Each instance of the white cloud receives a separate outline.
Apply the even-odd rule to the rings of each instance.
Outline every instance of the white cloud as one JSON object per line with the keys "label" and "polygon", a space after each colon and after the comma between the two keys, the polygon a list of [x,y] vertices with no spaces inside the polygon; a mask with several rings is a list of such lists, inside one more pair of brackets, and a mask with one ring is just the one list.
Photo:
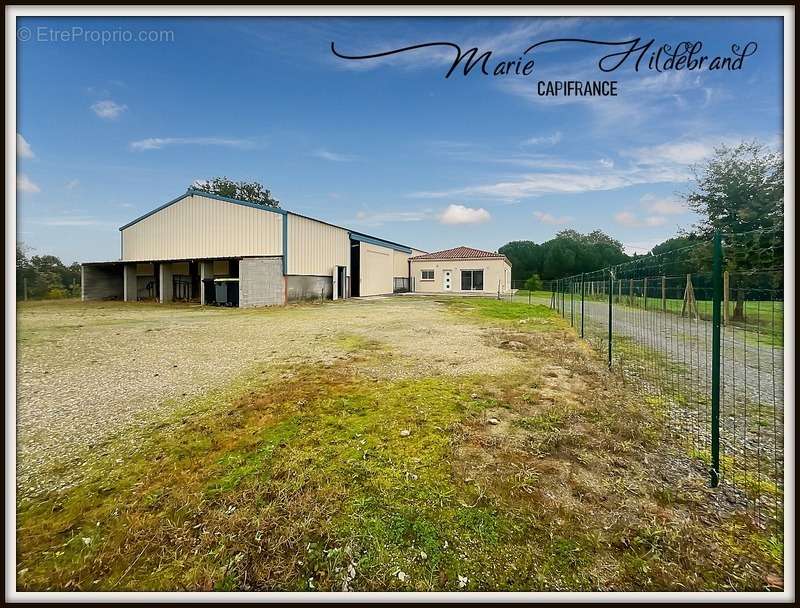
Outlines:
{"label": "white cloud", "polygon": [[687,212],[686,206],[682,201],[670,198],[660,198],[650,194],[646,194],[641,199],[641,206],[653,214],[664,215],[679,215]]}
{"label": "white cloud", "polygon": [[623,152],[622,156],[630,159],[621,167],[608,158],[578,161],[550,155],[526,155],[515,157],[493,158],[485,157],[482,162],[493,162],[517,165],[541,171],[510,176],[502,180],[437,191],[425,191],[410,193],[412,197],[427,198],[474,197],[514,201],[549,194],[571,194],[598,191],[615,190],[637,185],[686,182],[693,176],[688,165],[704,157],[714,147],[703,142],[682,142],[665,144]]}
{"label": "white cloud", "polygon": [[555,225],[562,225],[567,224],[573,220],[573,218],[569,216],[562,216],[558,217],[546,212],[538,211],[534,211],[533,216],[539,221],[544,224]]}
{"label": "white cloud", "polygon": [[119,104],[112,100],[102,100],[91,105],[90,108],[97,116],[104,119],[113,120],[119,117],[122,113],[128,109],[127,105]]}
{"label": "white cloud", "polygon": [[90,216],[83,216],[79,215],[71,216],[66,215],[59,217],[51,217],[30,219],[30,222],[38,225],[54,227],[75,227],[98,226],[114,226],[119,225],[115,222],[111,222],[107,220],[103,220]]}
{"label": "white cloud", "polygon": [[532,137],[524,141],[523,144],[528,145],[553,145],[557,144],[562,141],[562,133],[559,131],[557,131],[552,134],[547,136]]}
{"label": "white cloud", "polygon": [[166,138],[149,138],[132,142],[130,144],[130,148],[136,151],[155,150],[164,148],[168,146],[183,145],[218,146],[245,148],[251,147],[255,144],[250,140],[214,137],[170,137]]}
{"label": "white cloud", "polygon": [[522,175],[511,180],[465,187],[442,191],[425,191],[411,194],[420,198],[446,198],[456,196],[474,196],[488,198],[497,198],[505,200],[514,200],[554,193],[578,193],[590,191],[618,189],[631,184],[630,181],[621,175],[602,175],[570,173],[539,173]]}
{"label": "white cloud", "polygon": [[35,157],[35,156],[30,145],[21,134],[17,133],[16,135],[17,151],[17,157],[24,159],[31,159]]}
{"label": "white cloud", "polygon": [[379,212],[359,211],[356,215],[356,219],[349,222],[358,225],[378,226],[387,223],[394,223],[415,222],[430,218],[431,214],[431,210],[416,210],[414,211],[393,211]]}
{"label": "white cloud", "polygon": [[640,255],[649,253],[660,241],[641,241],[637,242],[628,242],[623,244],[623,248],[626,254],[631,255],[635,253]]}
{"label": "white cloud", "polygon": [[17,177],[17,188],[18,192],[29,193],[37,193],[41,191],[40,187],[30,179],[27,175],[23,174],[19,174]]}
{"label": "white cloud", "polygon": [[700,162],[712,155],[714,150],[714,145],[706,141],[688,141],[670,142],[654,146],[637,148],[623,154],[633,157],[638,164],[655,165],[663,163],[672,163],[680,165],[689,165]]}
{"label": "white cloud", "polygon": [[664,225],[666,222],[666,218],[662,216],[654,215],[642,218],[631,212],[625,210],[614,215],[614,220],[619,224],[628,227],[636,228],[643,227],[656,227]]}
{"label": "white cloud", "polygon": [[73,190],[79,187],[80,183],[78,179],[74,179],[72,180],[71,180],[65,184],[65,188],[69,190]]}
{"label": "white cloud", "polygon": [[491,219],[489,212],[483,208],[473,208],[458,204],[451,204],[439,215],[439,221],[444,224],[475,224],[487,222]]}
{"label": "white cloud", "polygon": [[351,162],[358,159],[356,156],[338,153],[334,152],[324,149],[319,149],[315,151],[314,150],[313,155],[322,159],[334,162]]}

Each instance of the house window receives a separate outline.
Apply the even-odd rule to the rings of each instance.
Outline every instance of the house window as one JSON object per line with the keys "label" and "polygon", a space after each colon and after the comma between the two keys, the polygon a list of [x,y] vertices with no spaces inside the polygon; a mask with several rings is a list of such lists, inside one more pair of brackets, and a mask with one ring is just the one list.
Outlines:
{"label": "house window", "polygon": [[461,270],[461,291],[469,291],[473,290],[482,291],[483,289],[483,270]]}
{"label": "house window", "polygon": [[421,280],[434,280],[434,270],[422,270],[421,273]]}

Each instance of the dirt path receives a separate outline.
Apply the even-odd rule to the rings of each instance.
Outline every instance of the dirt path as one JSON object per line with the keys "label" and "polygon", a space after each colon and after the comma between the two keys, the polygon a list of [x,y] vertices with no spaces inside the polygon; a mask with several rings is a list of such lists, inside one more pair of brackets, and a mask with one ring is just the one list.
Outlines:
{"label": "dirt path", "polygon": [[[704,319],[696,320],[672,314],[622,307],[614,307],[613,331],[617,335],[628,337],[649,349],[667,356],[670,360],[687,368],[687,378],[693,379],[697,390],[701,391],[710,385],[711,372],[712,324]],[[754,337],[730,326],[722,330],[722,384],[729,401],[736,400],[783,410],[783,347],[766,344],[757,344]],[[596,302],[585,302],[586,316],[593,324],[607,327],[607,305]]]}
{"label": "dirt path", "polygon": [[52,489],[66,482],[62,472],[76,466],[96,447],[121,430],[146,424],[215,387],[223,386],[257,365],[312,363],[328,366],[365,341],[375,341],[399,354],[401,363],[379,364],[366,372],[388,379],[426,374],[457,375],[501,371],[521,364],[512,355],[486,341],[490,331],[452,317],[439,302],[409,298],[385,298],[366,300],[252,310],[112,303],[38,303],[21,306],[18,313],[17,340],[17,488],[21,495]]}
{"label": "dirt path", "polygon": [[[720,437],[723,466],[735,471],[741,484],[752,478],[759,481],[750,483],[750,492],[759,492],[773,484],[782,489],[784,430],[784,348],[767,342],[764,336],[732,326],[723,327],[721,346],[721,371]],[[634,374],[642,374],[674,399],[673,406],[681,412],[670,422],[678,434],[693,438],[694,444],[702,450],[710,449],[711,439],[712,325],[710,321],[614,304],[613,331],[615,339],[626,338],[630,343],[615,342],[616,355],[630,357]],[[607,349],[608,307],[607,302],[585,301],[585,335],[602,350]],[[566,320],[572,319],[576,327],[580,328],[580,304],[576,301],[574,311],[566,300]],[[758,503],[773,504],[775,496],[767,491]],[[549,301],[538,299],[536,303],[549,305]],[[762,487],[761,480],[769,480]]]}
{"label": "dirt path", "polygon": [[[696,320],[673,314],[614,305],[613,335],[628,338],[650,350],[665,356],[672,362],[685,368],[685,378],[694,384],[694,390],[701,393],[711,381],[711,322],[702,319]],[[723,400],[740,403],[760,404],[764,407],[783,411],[784,348],[764,342],[759,343],[754,332],[746,333],[739,328],[731,326],[722,329],[722,373]],[[587,326],[586,331],[596,335],[607,335],[608,303],[586,300],[584,306]],[[575,325],[580,323],[579,302],[575,302]],[[570,319],[570,304],[566,302],[567,319]],[[549,305],[549,301],[537,299],[535,303]]]}

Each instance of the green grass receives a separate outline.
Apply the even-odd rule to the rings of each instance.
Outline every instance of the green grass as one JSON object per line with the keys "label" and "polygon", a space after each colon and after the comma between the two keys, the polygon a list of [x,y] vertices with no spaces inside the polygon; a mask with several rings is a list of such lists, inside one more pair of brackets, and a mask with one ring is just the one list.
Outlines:
{"label": "green grass", "polygon": [[[661,450],[663,417],[650,401],[633,398],[575,338],[547,333],[527,372],[492,376],[442,376],[380,381],[358,373],[359,365],[393,356],[388,348],[357,335],[341,334],[334,338],[350,358],[331,367],[305,366],[257,369],[225,388],[203,395],[166,420],[113,441],[80,485],[20,502],[17,511],[17,583],[24,590],[620,590],[763,589],[765,575],[781,570],[782,557],[774,544],[739,515],[710,513],[701,478],[665,493],[670,464]],[[503,330],[526,319],[530,330],[548,332],[565,324],[545,307],[528,308],[474,297],[446,301],[453,314]],[[487,416],[498,416],[507,427],[487,424]]]}
{"label": "green grass", "polygon": [[[733,335],[749,344],[767,346],[783,346],[784,320],[783,301],[757,301],[749,300],[744,302],[742,319],[733,319],[735,302],[730,302],[729,307],[730,320],[725,330],[727,336]],[[648,297],[646,302],[643,296],[630,297],[624,293],[621,298],[615,293],[614,298],[614,307],[630,308],[644,310],[646,304],[647,310],[656,311],[666,310],[670,314],[683,315],[683,298],[667,298],[663,306],[660,298]],[[708,300],[697,300],[697,313],[701,319],[710,320],[712,316],[712,302]],[[595,296],[591,300],[607,302],[607,296]],[[569,294],[565,297],[569,303]],[[579,300],[579,294],[575,297]]]}
{"label": "green grass", "polygon": [[463,317],[505,323],[523,321],[530,324],[530,329],[537,330],[562,329],[564,325],[558,314],[547,306],[541,305],[532,305],[489,298],[471,297],[441,299],[453,312]]}
{"label": "green grass", "polygon": [[[666,414],[671,431],[676,434],[690,456],[706,466],[710,466],[710,397],[692,391],[697,379],[685,366],[627,337],[616,337],[614,341],[614,350],[618,368],[635,383],[641,383],[641,389],[651,391],[650,397]],[[771,405],[758,406],[754,403],[745,404],[740,400],[734,403],[724,398],[721,407],[721,445],[720,465],[723,482],[743,492],[747,499],[763,505],[763,514],[772,517],[782,516],[783,491],[773,479],[776,466],[773,460],[772,446],[776,440],[772,435],[773,425],[778,426],[779,433],[783,433],[783,416],[778,412],[779,421],[772,420],[776,413]],[[728,452],[735,448],[741,450],[745,426],[750,447],[747,453],[732,457]],[[782,438],[778,437],[778,445],[782,447]],[[761,454],[756,450],[754,446],[761,446]],[[734,426],[738,433],[732,437]],[[781,465],[776,471],[782,475]],[[780,525],[780,521],[770,525]]]}

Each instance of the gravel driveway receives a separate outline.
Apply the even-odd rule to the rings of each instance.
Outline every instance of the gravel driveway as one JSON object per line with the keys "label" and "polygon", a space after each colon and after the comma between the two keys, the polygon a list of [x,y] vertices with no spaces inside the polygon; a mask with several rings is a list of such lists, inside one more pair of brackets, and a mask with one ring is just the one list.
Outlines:
{"label": "gravel driveway", "polygon": [[28,303],[17,309],[17,491],[23,495],[59,486],[93,449],[120,430],[149,422],[210,389],[225,386],[257,365],[310,363],[324,365],[346,354],[343,338],[355,336],[380,342],[402,357],[368,372],[380,377],[497,372],[520,364],[510,353],[490,345],[486,330],[448,314],[443,305],[429,299],[391,297],[251,310],[207,308],[198,306],[109,303]]}
{"label": "gravel driveway", "polygon": [[[767,336],[757,334],[753,325],[746,333],[742,328],[731,325],[723,328],[721,346],[721,371],[720,438],[724,477],[726,466],[733,470],[736,481],[759,495],[767,488],[759,503],[774,501],[775,492],[760,484],[765,480],[783,488],[784,394],[784,348],[770,343]],[[712,325],[710,321],[693,319],[674,314],[619,305],[615,303],[613,311],[613,336],[629,339],[634,349],[632,367],[643,367],[645,381],[656,384],[674,399],[673,407],[681,414],[671,414],[671,425],[675,431],[688,437],[699,450],[710,450],[710,396],[712,361]],[[586,300],[585,304],[585,336],[603,350],[607,349],[608,303]],[[574,307],[574,324],[580,327],[580,302],[576,300]],[[567,321],[571,318],[571,307],[568,299],[565,303]],[[662,359],[647,358],[647,353],[658,353]],[[537,299],[536,303],[550,305],[549,301]],[[644,348],[635,353],[636,346]]]}
{"label": "gravel driveway", "polygon": [[[711,371],[712,325],[709,321],[692,319],[674,314],[643,310],[614,305],[613,331],[615,335],[628,337],[649,349],[666,356],[672,361],[687,368],[687,378],[692,378],[698,390],[705,390],[706,385],[710,386]],[[730,326],[723,328],[721,360],[722,388],[730,402],[734,400],[783,409],[783,380],[784,374],[783,347],[766,344],[758,344],[753,334],[746,335],[740,328]],[[585,301],[586,319],[603,332],[607,330],[608,308],[606,303]]]}

